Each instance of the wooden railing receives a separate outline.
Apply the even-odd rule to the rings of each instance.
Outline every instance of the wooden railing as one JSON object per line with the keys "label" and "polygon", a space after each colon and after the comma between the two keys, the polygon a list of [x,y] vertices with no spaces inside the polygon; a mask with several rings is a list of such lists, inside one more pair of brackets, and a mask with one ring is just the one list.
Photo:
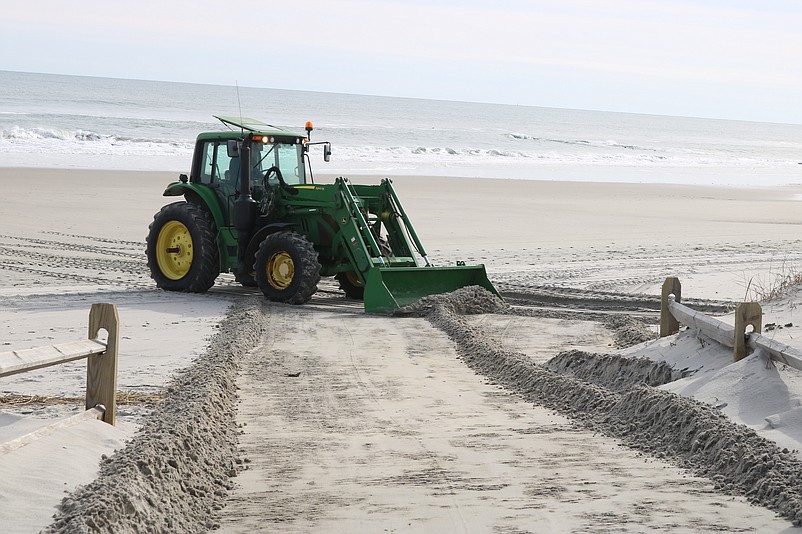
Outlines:
{"label": "wooden railing", "polygon": [[[116,306],[112,304],[92,304],[90,311],[88,325],[88,339],[21,350],[0,353],[0,378],[20,373],[86,358],[87,358],[86,407],[87,411],[76,418],[95,417],[111,425],[115,425],[119,331],[119,319]],[[107,330],[108,337],[106,342],[99,341],[98,336],[101,329]]]}
{"label": "wooden railing", "polygon": [[[703,314],[681,304],[681,285],[677,277],[668,277],[662,287],[661,305],[660,338],[677,333],[681,323],[700,332],[709,338],[727,347],[732,348],[734,362],[747,356],[747,348],[764,350],[771,359],[798,369],[802,371],[802,351],[776,341],[771,340],[760,334],[762,327],[762,308],[758,302],[742,302],[736,307],[734,326]],[[752,326],[752,332],[747,332],[748,326]]]}

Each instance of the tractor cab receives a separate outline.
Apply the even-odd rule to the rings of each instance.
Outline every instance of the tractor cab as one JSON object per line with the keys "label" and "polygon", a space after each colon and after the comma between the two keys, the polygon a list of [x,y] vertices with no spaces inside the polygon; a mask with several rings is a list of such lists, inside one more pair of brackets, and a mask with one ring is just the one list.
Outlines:
{"label": "tractor cab", "polygon": [[251,119],[237,119],[225,117],[216,117],[225,124],[236,129],[231,131],[202,133],[197,137],[192,170],[189,179],[189,183],[202,184],[214,190],[218,198],[226,220],[230,221],[234,203],[241,192],[242,144],[244,138],[251,138],[250,157],[251,172],[250,193],[256,201],[265,196],[269,188],[279,186],[281,181],[290,186],[312,183],[311,169],[306,163],[306,136],[294,133]]}

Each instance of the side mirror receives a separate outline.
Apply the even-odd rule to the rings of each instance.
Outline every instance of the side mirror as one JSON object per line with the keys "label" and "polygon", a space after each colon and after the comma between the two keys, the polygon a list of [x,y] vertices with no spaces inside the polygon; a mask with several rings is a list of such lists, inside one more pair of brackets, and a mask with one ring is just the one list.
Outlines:
{"label": "side mirror", "polygon": [[240,154],[240,141],[234,140],[227,140],[227,154],[229,158],[238,158]]}
{"label": "side mirror", "polygon": [[325,162],[329,162],[331,158],[331,146],[328,142],[324,146],[324,160]]}

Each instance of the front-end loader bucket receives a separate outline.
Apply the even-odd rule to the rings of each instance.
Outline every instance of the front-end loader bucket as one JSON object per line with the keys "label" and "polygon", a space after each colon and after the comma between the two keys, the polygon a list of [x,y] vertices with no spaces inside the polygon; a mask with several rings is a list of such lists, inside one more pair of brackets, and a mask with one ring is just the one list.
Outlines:
{"label": "front-end loader bucket", "polygon": [[484,265],[470,266],[461,266],[437,267],[374,267],[368,273],[364,294],[364,309],[368,313],[388,314],[399,308],[416,302],[423,297],[430,295],[450,292],[460,288],[475,285],[480,286],[497,295],[499,294],[487,277]]}

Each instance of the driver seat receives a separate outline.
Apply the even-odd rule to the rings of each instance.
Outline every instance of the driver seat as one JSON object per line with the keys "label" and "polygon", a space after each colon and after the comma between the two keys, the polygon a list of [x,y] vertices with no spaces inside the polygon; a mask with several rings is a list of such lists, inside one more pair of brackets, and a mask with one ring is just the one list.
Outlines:
{"label": "driver seat", "polygon": [[235,185],[235,189],[238,189],[239,179],[240,157],[232,158],[229,163],[229,168],[226,174],[227,180],[231,182]]}

